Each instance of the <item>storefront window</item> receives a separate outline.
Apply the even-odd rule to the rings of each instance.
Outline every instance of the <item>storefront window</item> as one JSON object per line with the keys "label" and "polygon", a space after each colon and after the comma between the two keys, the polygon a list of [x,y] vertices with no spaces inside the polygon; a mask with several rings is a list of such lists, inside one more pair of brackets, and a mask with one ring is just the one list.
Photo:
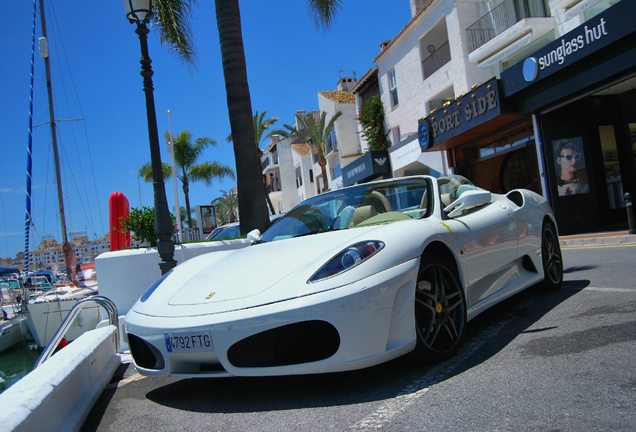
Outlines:
{"label": "storefront window", "polygon": [[526,149],[522,151],[516,151],[507,155],[501,167],[501,183],[503,191],[508,191],[519,188],[533,189],[532,172],[532,165]]}
{"label": "storefront window", "polygon": [[616,144],[614,129],[614,125],[604,125],[599,127],[599,132],[602,150],[603,159],[603,163],[608,193],[610,209],[624,208],[623,189],[621,179],[621,173],[619,163],[618,152]]}
{"label": "storefront window", "polygon": [[575,137],[556,140],[552,142],[553,147],[558,190],[559,196],[567,196],[588,193],[590,192],[586,169],[585,158],[583,147],[583,142],[581,137]]}
{"label": "storefront window", "polygon": [[528,136],[525,132],[516,137],[506,137],[503,139],[497,140],[490,144],[484,145],[480,147],[480,158],[485,158],[493,155],[499,153],[509,150],[515,147],[518,147],[523,145],[527,145],[528,142],[534,140],[534,136]]}

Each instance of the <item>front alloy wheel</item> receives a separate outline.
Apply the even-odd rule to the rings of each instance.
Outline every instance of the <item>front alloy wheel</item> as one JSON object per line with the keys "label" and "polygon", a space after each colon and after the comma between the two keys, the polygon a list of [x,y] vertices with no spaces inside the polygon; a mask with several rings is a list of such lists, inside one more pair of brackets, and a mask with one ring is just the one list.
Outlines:
{"label": "front alloy wheel", "polygon": [[458,349],[466,321],[466,306],[464,294],[454,266],[436,255],[426,254],[422,259],[416,287],[415,300],[415,315],[417,335],[417,342],[416,353],[424,362],[435,363],[443,361],[451,357]]}

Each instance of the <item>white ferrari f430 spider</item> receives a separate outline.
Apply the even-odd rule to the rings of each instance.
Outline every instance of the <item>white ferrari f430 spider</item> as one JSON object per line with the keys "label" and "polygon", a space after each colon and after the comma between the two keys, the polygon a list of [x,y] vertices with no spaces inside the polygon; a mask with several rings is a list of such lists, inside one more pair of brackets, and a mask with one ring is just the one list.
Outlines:
{"label": "white ferrari f430 spider", "polygon": [[562,284],[563,268],[556,224],[550,206],[542,196],[521,188],[505,194],[495,194],[476,187],[461,176],[414,176],[362,184],[325,193],[300,203],[261,235],[257,230],[247,236],[254,242],[243,249],[213,252],[183,262],[149,288],[126,315],[125,326],[135,366],[144,375],[196,377],[264,376],[335,372],[369,367],[413,351],[422,361],[437,362],[447,359],[457,351],[467,323],[484,310],[534,284],[541,283],[550,290]]}

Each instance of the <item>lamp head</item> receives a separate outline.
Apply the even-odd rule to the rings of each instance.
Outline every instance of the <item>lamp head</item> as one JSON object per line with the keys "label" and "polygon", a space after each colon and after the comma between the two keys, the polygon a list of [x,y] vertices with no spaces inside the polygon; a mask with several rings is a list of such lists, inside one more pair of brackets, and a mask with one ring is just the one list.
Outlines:
{"label": "lamp head", "polygon": [[123,0],[124,6],[126,11],[126,15],[130,22],[139,24],[142,23],[148,23],[152,19],[153,15],[153,0]]}

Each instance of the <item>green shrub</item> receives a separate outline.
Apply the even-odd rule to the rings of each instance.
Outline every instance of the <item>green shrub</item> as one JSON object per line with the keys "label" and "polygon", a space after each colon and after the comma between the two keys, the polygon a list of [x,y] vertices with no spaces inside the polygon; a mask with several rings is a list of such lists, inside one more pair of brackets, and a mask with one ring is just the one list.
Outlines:
{"label": "green shrub", "polygon": [[[128,217],[120,217],[120,223],[122,228],[121,231],[124,232],[130,231],[134,233],[136,238],[141,242],[146,242],[155,247],[157,243],[157,239],[155,235],[155,219],[154,208],[146,207],[142,209],[134,208],[134,207],[130,209]],[[170,213],[172,224],[174,224],[175,217]]]}
{"label": "green shrub", "polygon": [[384,111],[380,96],[376,95],[368,99],[362,106],[358,118],[363,127],[362,136],[366,137],[370,150],[382,150],[388,148],[387,134],[384,128]]}

